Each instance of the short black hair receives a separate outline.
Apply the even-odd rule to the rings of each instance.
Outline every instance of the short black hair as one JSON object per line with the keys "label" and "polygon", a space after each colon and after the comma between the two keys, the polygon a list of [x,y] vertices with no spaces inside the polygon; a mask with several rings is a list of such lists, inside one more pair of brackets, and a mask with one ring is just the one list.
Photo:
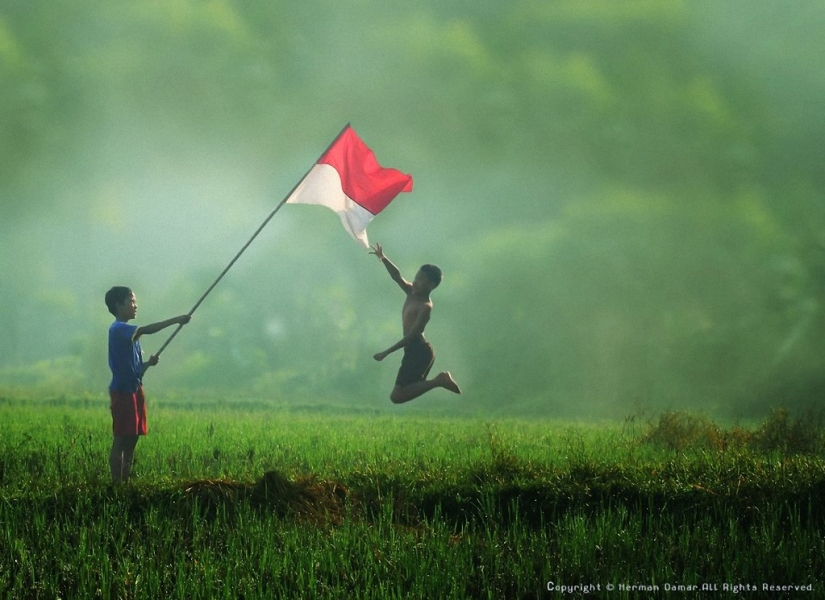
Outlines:
{"label": "short black hair", "polygon": [[438,286],[442,279],[442,273],[441,269],[437,266],[432,264],[423,264],[420,269],[427,277],[433,284],[434,288]]}
{"label": "short black hair", "polygon": [[105,302],[108,309],[112,315],[117,316],[116,311],[116,306],[123,303],[132,294],[132,290],[128,287],[122,286],[114,286],[105,294]]}

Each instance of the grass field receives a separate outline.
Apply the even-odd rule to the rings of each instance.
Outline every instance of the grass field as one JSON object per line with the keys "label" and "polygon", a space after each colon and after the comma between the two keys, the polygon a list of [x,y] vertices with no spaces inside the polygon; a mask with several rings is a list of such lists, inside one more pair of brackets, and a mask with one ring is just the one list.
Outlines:
{"label": "grass field", "polygon": [[481,419],[292,411],[252,402],[194,411],[174,403],[150,407],[150,435],[139,442],[132,482],[115,488],[108,484],[107,462],[110,422],[105,399],[0,399],[0,596],[14,598],[449,598],[648,597],[647,588],[671,597],[825,597],[825,455],[820,420],[778,412],[761,424],[723,428],[698,415],[670,414],[618,423],[593,424],[530,420],[485,421]]}

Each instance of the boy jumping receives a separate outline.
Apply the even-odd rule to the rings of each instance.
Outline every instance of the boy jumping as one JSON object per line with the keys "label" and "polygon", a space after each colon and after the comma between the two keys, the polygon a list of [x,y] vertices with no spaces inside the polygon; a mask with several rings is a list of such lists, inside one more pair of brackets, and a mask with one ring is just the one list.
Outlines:
{"label": "boy jumping", "polygon": [[391,278],[399,285],[406,295],[402,310],[403,339],[384,351],[374,355],[375,360],[380,361],[395,350],[404,349],[404,356],[390,398],[393,403],[403,403],[411,400],[436,387],[442,387],[459,395],[461,390],[448,371],[441,372],[431,380],[426,379],[435,359],[433,348],[424,338],[424,330],[430,318],[433,305],[429,295],[441,282],[441,271],[437,266],[428,264],[421,266],[411,284],[402,277],[399,270],[384,254],[381,244],[375,244],[371,252],[383,263]]}
{"label": "boy jumping", "polygon": [[190,315],[183,315],[142,327],[127,324],[136,317],[137,307],[135,295],[129,287],[117,286],[110,289],[105,296],[105,302],[109,311],[116,319],[109,329],[108,358],[112,379],[109,387],[113,425],[113,443],[109,458],[109,464],[113,483],[127,482],[130,475],[135,447],[139,436],[147,434],[145,398],[142,386],[142,377],[148,368],[158,363],[158,356],[151,356],[147,362],[143,362],[139,337],[145,334],[152,334],[174,324],[187,324],[190,319]]}

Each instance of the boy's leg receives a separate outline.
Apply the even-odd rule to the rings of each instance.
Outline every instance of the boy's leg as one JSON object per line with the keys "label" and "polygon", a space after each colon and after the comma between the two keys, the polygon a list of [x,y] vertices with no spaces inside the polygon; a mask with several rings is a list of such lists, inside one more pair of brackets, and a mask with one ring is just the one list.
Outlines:
{"label": "boy's leg", "polygon": [[124,447],[123,456],[122,479],[125,482],[129,480],[133,463],[134,451],[139,438],[136,434],[135,436],[129,436],[128,444]]}
{"label": "boy's leg", "polygon": [[138,435],[118,436],[116,434],[113,438],[113,443],[109,459],[110,470],[113,483],[126,482],[129,478],[133,461],[134,451],[138,439]]}
{"label": "boy's leg", "polygon": [[427,342],[423,340],[421,342],[412,344],[405,347],[401,365],[396,380],[396,384],[391,393],[390,398],[393,403],[403,403],[411,400],[437,387],[442,387],[460,395],[461,391],[449,372],[442,372],[432,379],[428,380],[426,378],[435,361],[435,356],[432,346]]}
{"label": "boy's leg", "polygon": [[109,460],[112,481],[116,483],[128,481],[131,471],[135,447],[139,436],[147,434],[145,400],[142,387],[138,386],[136,392],[128,392],[110,391],[114,438]]}
{"label": "boy's leg", "polygon": [[414,382],[404,386],[396,385],[391,392],[390,398],[392,402],[397,404],[409,401],[437,387],[441,387],[457,394],[461,394],[461,390],[449,372],[445,371],[440,373],[432,379]]}

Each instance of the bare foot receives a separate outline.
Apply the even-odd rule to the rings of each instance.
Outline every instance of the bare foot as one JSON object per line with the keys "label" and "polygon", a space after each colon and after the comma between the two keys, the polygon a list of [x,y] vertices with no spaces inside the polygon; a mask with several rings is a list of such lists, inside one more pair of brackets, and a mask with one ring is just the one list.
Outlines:
{"label": "bare foot", "polygon": [[441,387],[442,387],[457,394],[461,394],[461,391],[458,385],[452,377],[450,372],[443,372],[438,375],[438,377]]}

